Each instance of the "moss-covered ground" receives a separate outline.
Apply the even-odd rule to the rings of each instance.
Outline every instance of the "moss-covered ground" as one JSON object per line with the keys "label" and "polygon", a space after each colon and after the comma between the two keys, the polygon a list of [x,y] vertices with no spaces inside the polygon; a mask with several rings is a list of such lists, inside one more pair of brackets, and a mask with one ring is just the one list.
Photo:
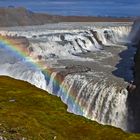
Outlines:
{"label": "moss-covered ground", "polygon": [[0,139],[5,138],[5,140],[63,140],[140,140],[140,135],[126,133],[119,129],[109,126],[104,126],[80,116],[77,116],[66,111],[66,105],[63,104],[59,98],[48,94],[48,93],[33,86],[28,83],[10,78],[2,76],[0,79]]}

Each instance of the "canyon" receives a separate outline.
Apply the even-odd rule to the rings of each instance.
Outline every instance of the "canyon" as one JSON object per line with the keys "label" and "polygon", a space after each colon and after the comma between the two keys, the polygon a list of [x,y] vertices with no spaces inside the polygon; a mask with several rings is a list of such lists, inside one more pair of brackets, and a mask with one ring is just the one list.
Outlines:
{"label": "canyon", "polygon": [[[1,39],[4,35],[6,41],[13,41],[11,46],[7,48],[5,43],[0,43],[0,75],[6,75],[11,77],[29,82],[37,87],[47,91],[51,94],[58,96],[67,106],[67,111],[87,118],[98,122],[102,124],[115,126],[127,131],[132,131],[130,127],[133,123],[131,118],[131,114],[128,105],[129,92],[128,87],[130,87],[130,83],[134,80],[133,74],[134,58],[137,48],[133,46],[138,43],[133,39],[137,36],[134,27],[133,22],[87,22],[83,23],[75,22],[74,23],[70,22],[68,23],[62,22],[60,23],[56,23],[36,26],[14,27],[5,27],[0,29]],[[14,46],[19,46],[15,51]]]}

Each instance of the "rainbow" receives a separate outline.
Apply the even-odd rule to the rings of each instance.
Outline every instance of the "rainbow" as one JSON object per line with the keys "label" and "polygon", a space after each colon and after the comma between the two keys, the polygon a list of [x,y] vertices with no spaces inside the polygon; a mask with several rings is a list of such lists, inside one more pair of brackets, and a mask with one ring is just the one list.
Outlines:
{"label": "rainbow", "polygon": [[[38,68],[43,71],[43,73],[47,79],[50,79],[51,78],[51,74],[55,71],[53,69],[48,67],[47,64],[45,64],[39,61],[39,62],[34,60],[34,58],[30,57],[29,58],[29,53],[27,49],[24,47],[20,47],[22,46],[17,43],[17,39],[11,37],[5,36],[1,36],[0,34],[0,47],[3,46],[11,51],[16,55],[22,58],[27,61],[32,65]],[[60,89],[62,93],[61,94],[66,96],[68,92],[69,87],[65,85],[62,84],[63,80],[62,76],[57,74],[54,79],[53,82],[55,89]],[[81,116],[82,114],[83,116],[83,110],[81,106],[77,103],[75,101],[74,93],[75,93],[73,89],[71,89],[71,93],[69,94],[69,98],[71,102],[75,104]],[[46,69],[44,71],[44,65]],[[55,92],[54,94],[56,94]]]}

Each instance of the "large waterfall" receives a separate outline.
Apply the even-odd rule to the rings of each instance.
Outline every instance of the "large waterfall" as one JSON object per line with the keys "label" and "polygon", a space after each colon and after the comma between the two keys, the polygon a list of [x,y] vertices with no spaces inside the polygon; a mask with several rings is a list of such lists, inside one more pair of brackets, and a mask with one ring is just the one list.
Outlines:
{"label": "large waterfall", "polygon": [[[132,74],[131,67],[133,63],[133,59],[129,60],[129,62],[125,65],[121,61],[122,57],[130,57],[126,55],[133,57],[135,50],[130,46],[125,46],[126,44],[131,43],[129,36],[131,32],[132,27],[131,23],[124,25],[119,25],[119,24],[111,26],[107,25],[103,26],[84,26],[83,28],[67,29],[56,30],[49,27],[43,26],[45,27],[30,28],[30,27],[22,29],[18,28],[1,29],[0,34],[10,36],[24,36],[28,39],[29,45],[25,47],[29,54],[28,58],[32,58],[33,62],[29,62],[24,59],[11,54],[1,45],[0,50],[0,75],[7,75],[19,79],[27,81],[34,85],[47,91],[52,94],[59,96],[62,100],[68,107],[68,111],[85,117],[96,121],[102,124],[106,124],[111,125],[127,130],[127,106],[126,102],[128,94],[126,88],[128,80],[132,80]],[[116,74],[119,70],[118,63],[122,66],[120,73],[129,73],[129,77],[123,77],[123,75]],[[48,68],[53,68],[51,75],[50,77],[43,71]],[[37,65],[32,65],[32,63],[36,64],[39,62],[44,62],[48,65],[43,65],[42,68],[37,67]],[[61,72],[62,73],[61,80],[56,85],[57,78]],[[124,56],[119,55],[123,52],[127,53]],[[80,67],[76,68],[78,64]],[[84,69],[88,68],[88,70]]]}
{"label": "large waterfall", "polygon": [[[67,75],[62,83],[61,87],[69,87],[68,91],[66,94],[61,88],[55,93],[55,87],[52,85],[52,91],[58,96],[60,96],[63,102],[65,102],[68,106],[68,111],[81,115],[82,115],[90,119],[95,120],[100,123],[112,125],[117,127],[121,127],[121,128],[126,130],[127,128],[127,109],[126,102],[128,93],[126,89],[121,87],[119,87],[114,83],[110,83],[109,84],[107,80],[102,80],[102,79],[98,81],[97,78],[96,78],[92,76],[91,78],[91,74],[87,75],[73,74],[75,75]],[[54,75],[52,75],[52,78],[54,78]]]}

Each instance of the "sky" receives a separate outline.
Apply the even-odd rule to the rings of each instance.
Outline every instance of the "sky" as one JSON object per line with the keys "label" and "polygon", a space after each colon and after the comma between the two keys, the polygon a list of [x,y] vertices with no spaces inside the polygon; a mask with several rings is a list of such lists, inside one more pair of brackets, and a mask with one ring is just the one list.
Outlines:
{"label": "sky", "polygon": [[50,14],[65,15],[73,15],[92,16],[114,16],[119,17],[136,16],[140,16],[140,0],[0,0],[0,7],[4,7],[13,6],[17,7],[20,6],[25,7],[30,10],[34,12],[45,12]]}

